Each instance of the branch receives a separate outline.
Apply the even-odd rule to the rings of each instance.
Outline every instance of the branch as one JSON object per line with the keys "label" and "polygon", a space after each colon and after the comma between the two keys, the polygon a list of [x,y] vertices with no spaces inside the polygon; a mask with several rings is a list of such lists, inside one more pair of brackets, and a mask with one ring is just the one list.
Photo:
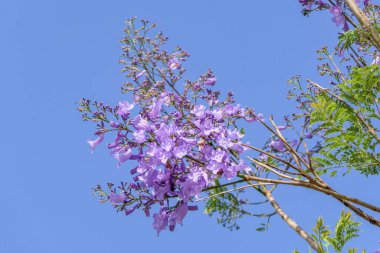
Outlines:
{"label": "branch", "polygon": [[[275,170],[278,167],[268,165],[260,162],[255,159],[251,158],[252,157],[247,157],[248,159],[254,163],[259,166],[261,166],[272,172],[280,177],[295,181],[299,181],[299,179],[297,178],[291,177]],[[274,168],[271,168],[272,167]]]}
{"label": "branch", "polygon": [[239,180],[237,181],[231,182],[229,183],[216,185],[208,187],[203,189],[202,192],[203,192],[214,189],[222,187],[225,187],[231,185],[233,185],[247,181],[245,180]]}
{"label": "branch", "polygon": [[345,0],[345,2],[352,12],[356,17],[360,24],[368,31],[373,42],[376,48],[380,50],[380,39],[379,34],[376,30],[371,24],[369,20],[366,15],[362,11],[359,7],[355,2],[355,0]]}
{"label": "branch", "polygon": [[298,171],[305,177],[311,181],[315,181],[310,175],[303,170],[300,161],[307,167],[308,167],[308,163],[299,155],[297,151],[292,148],[287,142],[286,140],[281,133],[277,126],[274,122],[272,116],[269,117],[270,121],[275,129],[277,133],[277,137],[283,142],[288,150],[291,154],[294,160],[298,166]]}
{"label": "branch", "polygon": [[377,219],[369,215],[359,208],[355,206],[349,202],[348,201],[337,198],[336,199],[342,203],[347,207],[350,209],[356,214],[366,220],[370,223],[379,227],[380,227],[380,221]]}
{"label": "branch", "polygon": [[305,231],[292,219],[283,211],[277,202],[274,198],[271,192],[264,187],[263,186],[263,191],[265,195],[275,210],[286,223],[298,234],[304,239],[305,239],[310,246],[317,252],[322,253],[319,248],[318,245],[314,239]]}
{"label": "branch", "polygon": [[228,190],[211,195],[203,198],[197,199],[194,201],[197,202],[202,201],[219,195],[223,195],[223,194],[232,192],[255,186],[264,185],[273,185],[273,183],[262,183],[260,184],[252,184],[246,185],[239,187]]}
{"label": "branch", "polygon": [[376,212],[380,212],[380,207],[378,207],[360,200],[352,197],[341,194],[329,187],[327,188],[323,188],[319,186],[309,183],[311,182],[305,181],[299,181],[277,180],[273,179],[263,178],[247,175],[240,176],[247,180],[268,183],[281,184],[288,185],[299,186],[311,189],[333,196],[334,198],[344,200],[360,205]]}
{"label": "branch", "polygon": [[266,154],[268,156],[278,161],[283,163],[288,166],[296,170],[298,170],[298,168],[293,165],[285,160],[281,159],[281,158],[274,155],[268,152],[250,145],[246,144],[240,144],[243,146],[251,149],[260,153]]}

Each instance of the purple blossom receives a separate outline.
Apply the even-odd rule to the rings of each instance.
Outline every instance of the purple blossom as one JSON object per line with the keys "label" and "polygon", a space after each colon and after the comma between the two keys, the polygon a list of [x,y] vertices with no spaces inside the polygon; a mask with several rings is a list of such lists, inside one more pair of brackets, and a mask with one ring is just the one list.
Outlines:
{"label": "purple blossom", "polygon": [[181,63],[177,57],[174,57],[170,58],[170,59],[168,63],[168,66],[170,70],[175,70],[181,67]]}
{"label": "purple blossom", "polygon": [[119,193],[119,194],[112,192],[110,192],[109,197],[109,201],[114,204],[123,203],[126,199],[126,197],[124,193]]}
{"label": "purple blossom", "polygon": [[225,113],[229,116],[231,116],[237,114],[237,113],[239,110],[240,109],[240,105],[238,104],[235,106],[234,106],[230,104],[228,104],[225,108]]}
{"label": "purple blossom", "polygon": [[111,127],[115,128],[119,128],[121,124],[117,122],[115,122],[111,120],[109,124]]}
{"label": "purple blossom", "polygon": [[223,170],[225,177],[229,180],[233,178],[237,175],[238,172],[242,172],[243,171],[247,173],[251,170],[249,166],[248,166],[242,161],[240,161],[238,165],[231,165],[233,166],[224,167]]}
{"label": "purple blossom", "polygon": [[342,10],[340,6],[336,5],[330,7],[330,12],[333,16],[332,20],[336,25],[337,26],[343,25],[343,30],[346,31],[349,29],[348,24]]}
{"label": "purple blossom", "polygon": [[119,168],[121,164],[130,159],[130,158],[132,154],[132,149],[125,147],[120,147],[122,148],[117,148],[112,152],[114,157],[118,160],[117,168],[118,166]]}
{"label": "purple blossom", "polygon": [[[133,166],[130,170],[132,182],[120,188],[124,193],[118,194],[111,190],[108,201],[114,204],[126,202],[126,205],[118,205],[119,209],[128,214],[140,208],[148,217],[151,210],[160,210],[153,214],[153,225],[158,234],[165,229],[174,230],[177,224],[181,224],[188,211],[195,208],[187,204],[198,198],[206,187],[213,185],[216,179],[221,180],[230,180],[239,173],[248,173],[251,169],[244,161],[236,158],[237,154],[242,156],[246,149],[243,145],[243,135],[236,126],[239,119],[245,119],[249,121],[256,121],[263,118],[262,114],[254,114],[252,110],[246,109],[235,103],[232,93],[228,93],[223,103],[219,100],[220,92],[212,89],[217,80],[210,70],[193,82],[186,80],[184,90],[179,95],[175,85],[185,70],[180,64],[188,55],[185,51],[179,51],[168,56],[166,51],[155,52],[153,58],[149,58],[151,54],[144,54],[148,59],[161,68],[153,84],[149,78],[138,79],[148,74],[147,71],[137,71],[144,68],[139,55],[131,55],[134,59],[127,68],[128,76],[133,78],[134,83],[128,83],[126,89],[131,92],[136,109],[132,111],[134,104],[125,101],[118,104],[115,117],[111,119],[111,115],[115,112],[108,110],[107,120],[101,120],[98,131],[104,131],[106,123],[112,128],[106,134],[115,134],[114,141],[108,144],[111,154],[118,160],[117,167],[129,160],[133,160]],[[103,140],[103,134],[98,140],[89,142],[93,149]],[[173,73],[177,69],[181,70]]]}
{"label": "purple blossom", "polygon": [[187,148],[186,148],[182,146],[178,147],[174,147],[173,152],[174,156],[178,158],[182,158],[186,155],[188,151]]}
{"label": "purple blossom", "polygon": [[212,115],[214,116],[214,119],[220,121],[218,120],[222,120],[225,115],[225,113],[224,109],[220,108],[219,108],[217,109],[216,109],[212,111]]}
{"label": "purple blossom", "polygon": [[215,161],[219,163],[222,163],[226,156],[226,152],[222,150],[213,150],[211,156],[211,160]]}
{"label": "purple blossom", "polygon": [[90,151],[91,149],[91,153],[93,153],[97,145],[99,145],[104,139],[104,135],[100,135],[97,139],[92,141],[93,140],[89,140],[87,141],[91,148]]}
{"label": "purple blossom", "polygon": [[273,140],[270,144],[270,145],[274,150],[278,152],[282,152],[286,151],[286,148],[284,144],[281,140]]}
{"label": "purple blossom", "polygon": [[157,235],[159,235],[159,233],[167,227],[168,221],[168,216],[165,210],[163,209],[161,209],[160,212],[153,215],[154,222],[153,223],[153,228],[157,230]]}
{"label": "purple blossom", "polygon": [[165,95],[164,95],[157,101],[153,102],[153,103],[150,109],[149,116],[149,117],[153,119],[159,116],[162,108],[163,103],[164,105]]}
{"label": "purple blossom", "polygon": [[163,149],[159,149],[159,150],[156,156],[163,165],[166,165],[169,159],[173,156],[172,152],[167,151]]}
{"label": "purple blossom", "polygon": [[250,115],[244,115],[244,119],[249,122],[264,121],[264,115],[261,113],[259,113],[252,116]]}
{"label": "purple blossom", "polygon": [[202,119],[205,115],[205,106],[203,105],[195,105],[193,109],[192,111],[191,109],[191,113],[193,113],[197,118]]}
{"label": "purple blossom", "polygon": [[122,144],[122,141],[125,136],[126,138],[126,134],[123,134],[122,131],[118,131],[115,139],[113,143],[109,143],[108,146],[109,149],[113,149],[117,147]]}
{"label": "purple blossom", "polygon": [[124,213],[126,214],[124,215],[129,215],[133,213],[138,207],[138,205],[135,205],[135,207],[134,205],[132,209],[126,209]]}
{"label": "purple blossom", "polygon": [[130,109],[131,111],[134,107],[134,104],[130,104],[129,102],[125,101],[121,102],[119,102],[117,112],[123,119],[127,119],[130,114]]}
{"label": "purple blossom", "polygon": [[312,133],[306,133],[302,136],[307,139],[312,139],[313,135]]}
{"label": "purple blossom", "polygon": [[171,216],[171,219],[174,219],[176,223],[181,224],[182,226],[182,222],[188,211],[188,207],[187,203],[181,203],[179,207],[174,210]]}
{"label": "purple blossom", "polygon": [[146,138],[146,134],[144,130],[138,130],[133,133],[134,138],[136,141],[136,142],[140,143],[140,144],[145,142],[147,140]]}
{"label": "purple blossom", "polygon": [[136,79],[140,79],[139,78],[146,75],[146,70],[144,70],[142,71],[136,75]]}
{"label": "purple blossom", "polygon": [[139,115],[137,116],[136,116],[132,123],[133,126],[138,130],[150,130],[151,128],[151,126],[147,120],[145,119],[140,115]]}
{"label": "purple blossom", "polygon": [[219,163],[215,161],[212,161],[208,163],[207,168],[210,171],[215,175],[219,173],[222,169],[223,168],[223,164]]}
{"label": "purple blossom", "polygon": [[217,81],[216,77],[209,77],[209,79],[208,77],[204,83],[206,85],[212,86],[215,85],[216,81]]}

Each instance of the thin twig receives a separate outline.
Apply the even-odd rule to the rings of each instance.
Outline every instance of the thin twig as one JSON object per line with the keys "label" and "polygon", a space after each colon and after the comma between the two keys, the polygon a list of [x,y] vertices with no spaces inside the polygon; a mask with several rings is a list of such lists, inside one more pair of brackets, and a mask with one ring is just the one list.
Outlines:
{"label": "thin twig", "polygon": [[[279,172],[272,168],[268,165],[260,162],[255,159],[251,158],[252,157],[247,157],[249,160],[258,165],[264,167],[272,172],[277,175],[283,178],[284,178],[295,181],[299,181],[299,179],[297,178],[291,177],[282,173]],[[277,169],[276,166],[275,168]]]}
{"label": "thin twig", "polygon": [[273,183],[263,183],[259,184],[255,184],[251,185],[252,184],[246,185],[232,189],[228,190],[218,193],[208,196],[203,198],[197,199],[194,201],[197,202],[202,201],[216,196],[225,194],[226,193],[232,192],[255,186],[264,185],[273,185]]}

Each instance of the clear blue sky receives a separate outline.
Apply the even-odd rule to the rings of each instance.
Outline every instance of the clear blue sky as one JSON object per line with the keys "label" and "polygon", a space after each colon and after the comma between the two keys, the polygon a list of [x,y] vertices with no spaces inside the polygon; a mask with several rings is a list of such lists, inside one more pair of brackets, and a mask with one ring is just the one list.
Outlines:
{"label": "clear blue sky", "polygon": [[[176,233],[163,232],[159,238],[151,226],[152,220],[138,213],[128,217],[117,213],[108,205],[99,205],[89,189],[98,183],[117,182],[129,176],[128,165],[117,170],[114,160],[103,147],[91,156],[86,140],[92,137],[93,126],[82,122],[74,104],[82,97],[93,98],[113,104],[121,100],[120,85],[125,79],[119,71],[119,44],[125,19],[134,16],[155,21],[170,39],[173,45],[180,44],[193,55],[186,65],[194,78],[211,66],[217,76],[219,88],[224,91],[234,89],[240,104],[252,106],[265,114],[281,115],[291,111],[292,107],[286,104],[287,79],[298,73],[316,79],[316,50],[323,45],[334,43],[337,30],[331,22],[328,11],[306,18],[301,15],[298,1],[200,0],[187,1],[127,0],[100,1],[96,0],[33,0],[2,0],[0,4],[0,104],[1,111],[0,178],[1,205],[0,212],[0,253],[92,253],[135,252],[147,253],[196,252],[289,252],[296,248],[306,253],[306,244],[277,217],[273,219],[269,232],[259,233],[254,230],[260,221],[246,218],[241,221],[241,231],[229,232],[200,211],[190,213]],[[327,196],[300,189],[283,188],[278,191],[277,198],[284,209],[309,231],[318,215],[322,215],[332,223],[343,207]],[[367,179],[358,175],[352,175],[336,181],[333,185],[345,193],[355,195],[379,205],[377,177]],[[362,238],[354,241],[354,245],[372,251],[379,248],[380,232],[374,227],[362,225]],[[263,132],[251,132],[250,138],[262,138]]]}

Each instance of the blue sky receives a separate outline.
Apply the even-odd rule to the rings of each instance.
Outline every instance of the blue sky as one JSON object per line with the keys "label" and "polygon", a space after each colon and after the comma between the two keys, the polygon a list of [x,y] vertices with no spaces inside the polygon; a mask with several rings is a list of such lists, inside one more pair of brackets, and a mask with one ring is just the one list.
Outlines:
{"label": "blue sky", "polygon": [[[128,165],[117,170],[114,160],[103,147],[91,156],[86,140],[92,137],[94,127],[81,121],[75,102],[83,97],[102,100],[112,105],[121,100],[120,87],[125,80],[118,63],[124,20],[132,16],[153,20],[170,39],[170,45],[180,45],[192,55],[187,64],[191,77],[196,77],[211,67],[217,76],[219,89],[223,91],[234,90],[238,101],[243,105],[248,105],[265,114],[284,115],[292,110],[286,99],[286,80],[297,73],[316,80],[316,50],[326,44],[334,44],[338,29],[332,24],[328,11],[306,18],[301,15],[298,1],[198,0],[189,1],[149,0],[141,1],[55,0],[13,1],[0,1],[0,106],[1,110],[0,181],[1,200],[0,217],[0,253],[64,253],[89,252],[93,253],[134,252],[148,253],[193,252],[289,252],[296,248],[305,253],[307,248],[304,242],[277,217],[273,219],[269,232],[259,233],[255,230],[260,221],[245,217],[241,222],[241,231],[229,232],[200,211],[190,213],[183,223],[174,233],[164,232],[158,238],[151,225],[152,221],[139,214],[126,217],[117,213],[108,205],[99,205],[89,189],[99,183],[117,182],[129,176]],[[327,196],[305,190],[282,187],[277,194],[278,200],[285,210],[309,232],[318,215],[322,215],[331,223],[338,217],[342,206]],[[353,174],[333,181],[333,185],[343,192],[379,204],[377,177],[368,178]],[[362,225],[362,236],[351,245],[372,251],[379,248],[380,232],[374,227]],[[252,128],[248,138],[260,140],[265,133]]]}

